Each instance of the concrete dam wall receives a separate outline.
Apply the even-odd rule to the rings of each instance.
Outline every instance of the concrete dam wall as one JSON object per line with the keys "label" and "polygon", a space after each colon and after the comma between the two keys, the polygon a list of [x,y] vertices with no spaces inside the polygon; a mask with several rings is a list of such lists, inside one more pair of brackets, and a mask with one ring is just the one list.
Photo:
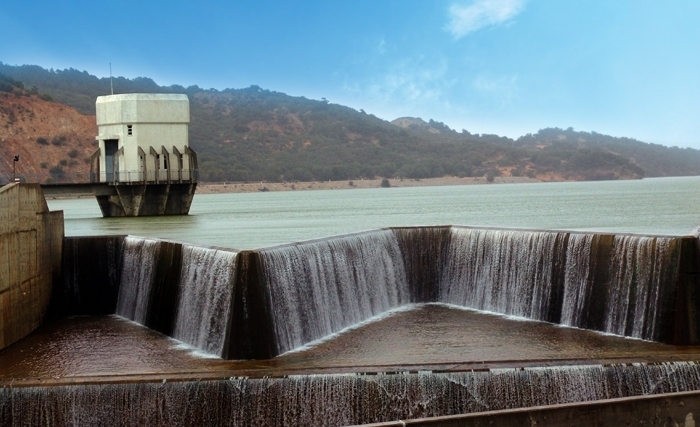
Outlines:
{"label": "concrete dam wall", "polygon": [[[538,360],[484,367],[475,363],[463,368],[440,370],[429,364],[388,372],[379,364],[356,370],[356,365],[344,365],[344,370],[276,371],[251,369],[253,365],[273,367],[293,362],[299,348],[400,307],[436,303],[443,306],[469,308],[671,344],[698,344],[698,276],[700,263],[697,237],[643,236],[590,233],[447,227],[390,228],[248,251],[196,246],[178,242],[130,236],[64,238],[60,280],[55,281],[48,313],[53,320],[73,315],[118,315],[183,342],[204,352],[239,362],[217,360],[221,369],[131,375],[129,371],[102,379],[73,377],[5,384],[0,390],[0,418],[10,425],[88,424],[149,425],[345,425],[554,405],[596,401],[654,394],[663,394],[700,390],[700,352],[635,359]],[[607,426],[629,421],[649,402],[639,400],[626,405]],[[115,317],[106,317],[142,331],[152,332]],[[523,410],[506,420],[522,419]]]}
{"label": "concrete dam wall", "polygon": [[53,283],[60,275],[61,246],[64,233],[62,211],[50,212],[38,184],[10,184],[0,188],[0,350],[26,336],[42,323],[48,305]]}
{"label": "concrete dam wall", "polygon": [[386,229],[249,251],[197,247],[181,243],[133,237],[65,238],[62,282],[53,293],[52,315],[115,313],[226,359],[269,359],[406,304],[436,302],[672,344],[699,344],[698,293],[700,265],[697,237],[614,235],[588,233],[484,229],[461,227]]}

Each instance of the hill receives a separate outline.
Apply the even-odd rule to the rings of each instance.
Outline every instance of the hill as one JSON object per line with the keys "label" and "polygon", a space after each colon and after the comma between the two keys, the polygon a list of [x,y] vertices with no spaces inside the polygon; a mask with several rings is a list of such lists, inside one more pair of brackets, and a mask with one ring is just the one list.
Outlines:
{"label": "hill", "polygon": [[47,96],[25,91],[21,83],[0,75],[0,183],[11,181],[13,172],[14,155],[19,155],[20,159],[16,166],[18,175],[29,177],[38,182],[69,181],[88,181],[90,155],[96,150],[95,136],[97,131],[95,118],[78,113],[75,109],[50,100]]}
{"label": "hill", "polygon": [[[700,151],[645,143],[627,138],[618,138],[591,132],[578,132],[571,129],[549,128],[515,139],[494,135],[458,132],[437,121],[406,117],[387,122],[363,111],[319,100],[295,97],[254,86],[243,89],[207,90],[194,86],[159,86],[149,78],[126,79],[121,77],[114,80],[115,93],[184,93],[189,96],[191,113],[190,144],[199,154],[201,177],[203,181],[289,181],[342,180],[379,177],[423,178],[445,176],[527,176],[545,180],[631,179],[652,176],[700,175]],[[48,114],[58,117],[64,112],[81,115],[89,123],[73,136],[66,128],[43,127],[31,134],[26,124],[9,123],[8,116],[0,112],[0,124],[5,120],[6,132],[15,135],[13,141],[22,141],[27,154],[42,149],[34,140],[40,137],[50,140],[65,135],[65,151],[79,150],[77,158],[84,160],[96,131],[93,118],[95,97],[110,93],[109,79],[96,77],[77,70],[46,70],[37,66],[12,66],[0,63],[0,73],[16,83],[12,97],[30,100],[38,106],[52,104],[54,109],[33,111],[38,118]],[[58,165],[68,172],[87,172],[86,164],[71,164],[71,158],[60,158]],[[37,158],[52,168],[56,166],[54,158]],[[11,96],[2,98],[2,108],[6,108]],[[63,179],[72,179],[66,172]],[[49,173],[46,178],[57,179]]]}

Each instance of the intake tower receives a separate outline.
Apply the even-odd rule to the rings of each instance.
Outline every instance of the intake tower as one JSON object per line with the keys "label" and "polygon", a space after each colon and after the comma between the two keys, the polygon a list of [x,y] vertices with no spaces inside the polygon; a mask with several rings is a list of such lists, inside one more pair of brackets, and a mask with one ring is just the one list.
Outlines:
{"label": "intake tower", "polygon": [[107,184],[112,189],[95,195],[104,217],[125,216],[173,215],[184,215],[188,213],[196,187],[198,170],[196,153],[188,146],[189,101],[186,95],[172,94],[122,94],[97,97],[96,114],[99,148],[91,157],[91,183]]}

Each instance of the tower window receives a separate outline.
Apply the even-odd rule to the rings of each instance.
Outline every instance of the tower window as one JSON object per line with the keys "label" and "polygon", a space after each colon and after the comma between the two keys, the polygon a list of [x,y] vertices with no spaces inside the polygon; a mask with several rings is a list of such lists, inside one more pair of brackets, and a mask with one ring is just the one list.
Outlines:
{"label": "tower window", "polygon": [[131,125],[127,125],[127,134],[128,136],[132,136],[133,134],[133,126]]}

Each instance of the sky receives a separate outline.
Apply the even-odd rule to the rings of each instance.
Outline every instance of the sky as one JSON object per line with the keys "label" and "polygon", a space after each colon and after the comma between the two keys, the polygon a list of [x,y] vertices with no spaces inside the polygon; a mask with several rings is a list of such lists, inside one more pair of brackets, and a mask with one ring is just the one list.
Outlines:
{"label": "sky", "polygon": [[101,77],[114,76],[151,78],[161,85],[197,85],[206,89],[242,88],[252,86],[348,106],[388,120],[407,116],[442,122],[456,130],[516,137],[548,127],[574,128],[671,146],[700,148],[700,0],[353,0],[339,1],[279,0],[237,1],[125,0],[121,1],[1,0],[0,5],[0,62],[12,65],[32,64],[55,69],[74,68]]}

